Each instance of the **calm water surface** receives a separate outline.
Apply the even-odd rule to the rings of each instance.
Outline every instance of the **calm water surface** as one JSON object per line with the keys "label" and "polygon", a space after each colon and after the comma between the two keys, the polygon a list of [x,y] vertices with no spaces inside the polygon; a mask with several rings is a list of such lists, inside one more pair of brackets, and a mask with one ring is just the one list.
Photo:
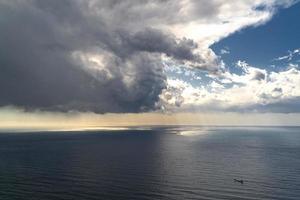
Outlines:
{"label": "calm water surface", "polygon": [[[231,199],[289,199],[300,200],[300,128],[292,127],[244,128],[222,127],[158,127],[147,130],[91,131],[56,132],[12,133],[0,133],[0,200],[28,199],[33,200],[88,199],[114,199],[119,200],[126,199],[169,199]],[[233,178],[244,179],[244,184],[233,182]]]}

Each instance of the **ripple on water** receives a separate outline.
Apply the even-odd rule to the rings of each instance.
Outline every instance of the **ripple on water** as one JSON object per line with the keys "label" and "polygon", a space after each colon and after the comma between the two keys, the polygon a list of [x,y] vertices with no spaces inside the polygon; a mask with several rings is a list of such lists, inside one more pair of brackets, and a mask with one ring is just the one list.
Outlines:
{"label": "ripple on water", "polygon": [[[155,199],[283,199],[299,200],[300,195],[300,156],[296,152],[300,145],[289,142],[293,140],[299,140],[300,136],[296,131],[286,131],[285,136],[272,129],[254,129],[250,131],[242,129],[234,130],[217,128],[209,129],[190,127],[182,127],[178,129],[157,129],[153,131],[135,130],[140,134],[131,134],[130,130],[115,131],[113,135],[105,132],[85,132],[66,135],[58,132],[29,134],[24,138],[24,133],[19,137],[17,133],[12,136],[1,133],[0,138],[0,199],[41,199],[45,200],[64,199]],[[232,178],[241,178],[245,180],[244,184],[235,183]],[[170,130],[177,134],[169,134]]]}

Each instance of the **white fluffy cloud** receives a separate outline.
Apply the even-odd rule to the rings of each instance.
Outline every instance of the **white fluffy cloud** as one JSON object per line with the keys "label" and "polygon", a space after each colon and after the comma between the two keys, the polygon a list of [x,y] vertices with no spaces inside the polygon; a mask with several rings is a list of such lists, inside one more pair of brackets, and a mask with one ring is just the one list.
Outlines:
{"label": "white fluffy cloud", "polygon": [[300,105],[300,70],[297,68],[287,68],[286,70],[277,72],[264,70],[251,66],[243,61],[239,61],[236,66],[242,68],[242,74],[238,74],[227,72],[221,76],[212,76],[210,83],[206,86],[193,86],[192,84],[182,80],[176,79],[168,79],[168,88],[164,90],[161,96],[160,106],[162,106],[164,110],[175,111],[181,110],[190,111],[207,111],[211,110],[220,111],[257,111],[292,112],[298,112],[297,110]]}
{"label": "white fluffy cloud", "polygon": [[276,61],[281,61],[283,60],[288,61],[292,61],[293,59],[294,58],[300,56],[300,48],[292,50],[289,50],[287,55],[281,56],[277,58],[273,59]]}

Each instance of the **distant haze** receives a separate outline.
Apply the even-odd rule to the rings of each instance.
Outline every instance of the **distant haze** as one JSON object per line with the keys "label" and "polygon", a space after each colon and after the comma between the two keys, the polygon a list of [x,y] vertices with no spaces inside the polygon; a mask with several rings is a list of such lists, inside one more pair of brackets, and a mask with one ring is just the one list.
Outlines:
{"label": "distant haze", "polygon": [[66,113],[38,112],[30,113],[19,110],[6,108],[0,111],[0,128],[40,128],[45,129],[66,128],[66,129],[108,126],[140,126],[163,125],[198,125],[239,126],[300,126],[300,114],[296,114],[252,113],[253,114],[245,113],[224,113],[220,112],[214,113],[175,113],[171,114],[161,113],[150,113],[128,114],[108,114],[102,115],[91,113],[72,113],[64,114]]}

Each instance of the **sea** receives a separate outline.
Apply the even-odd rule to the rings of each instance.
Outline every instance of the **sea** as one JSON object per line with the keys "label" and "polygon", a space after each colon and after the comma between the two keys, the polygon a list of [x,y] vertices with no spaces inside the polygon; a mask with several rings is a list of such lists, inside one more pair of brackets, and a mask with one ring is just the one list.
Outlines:
{"label": "sea", "polygon": [[214,200],[218,199],[229,200],[241,199],[260,200],[300,200],[300,127],[240,127],[186,126],[154,126],[152,127],[126,127],[39,131],[25,130],[1,130],[0,137],[0,200],[156,200],[197,200],[201,199]]}

